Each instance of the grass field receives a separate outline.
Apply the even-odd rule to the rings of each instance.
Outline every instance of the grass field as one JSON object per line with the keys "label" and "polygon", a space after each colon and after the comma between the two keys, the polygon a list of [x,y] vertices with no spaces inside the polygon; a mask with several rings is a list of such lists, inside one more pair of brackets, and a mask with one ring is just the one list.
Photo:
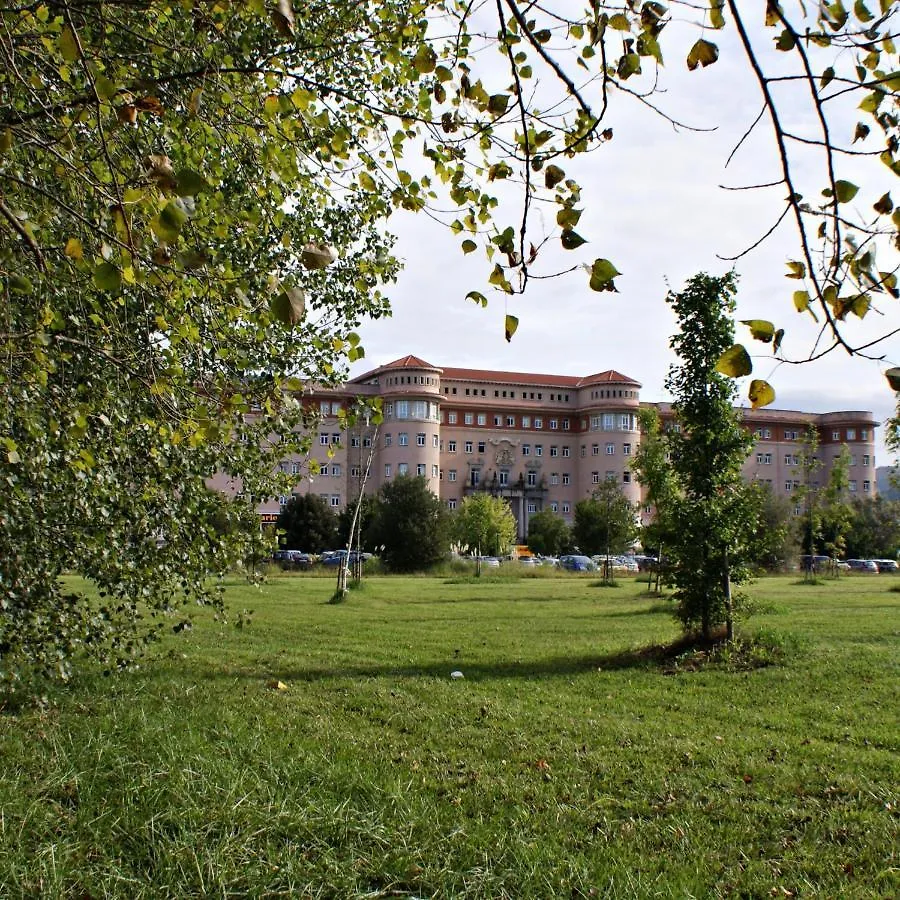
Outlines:
{"label": "grass field", "polygon": [[221,626],[202,610],[193,630],[157,646],[138,673],[84,679],[40,708],[0,714],[0,897],[434,897],[513,898],[643,897],[900,897],[898,664],[900,597],[889,576],[856,577],[809,587],[788,579],[762,579],[750,588],[758,611],[741,626],[744,633],[765,630],[768,645],[791,654],[782,664],[748,670],[727,663],[696,667],[689,656],[660,666],[636,650],[678,636],[668,605],[628,578],[612,589],[578,576],[506,578],[476,580],[431,578],[371,578],[342,605],[329,605],[332,579],[277,576],[262,591],[235,583],[228,588],[231,608],[254,610],[250,627]]}

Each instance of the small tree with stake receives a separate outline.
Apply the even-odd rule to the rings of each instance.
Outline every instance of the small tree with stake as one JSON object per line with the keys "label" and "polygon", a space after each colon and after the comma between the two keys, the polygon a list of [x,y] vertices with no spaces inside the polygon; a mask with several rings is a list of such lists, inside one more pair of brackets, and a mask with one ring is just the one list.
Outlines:
{"label": "small tree with stake", "polygon": [[732,585],[750,576],[744,564],[748,542],[753,530],[754,504],[750,503],[741,470],[752,442],[733,408],[735,389],[732,381],[722,373],[736,374],[730,352],[733,347],[733,326],[729,316],[735,308],[736,277],[733,271],[720,278],[701,273],[690,279],[681,293],[670,292],[667,299],[678,318],[680,329],[669,344],[681,360],[669,372],[666,385],[675,399],[674,412],[682,430],[670,434],[669,443],[672,465],[680,491],[673,505],[674,541],[670,549],[671,577],[676,589],[677,613],[686,631],[700,630],[707,641],[723,623],[729,640],[733,640],[735,601]]}

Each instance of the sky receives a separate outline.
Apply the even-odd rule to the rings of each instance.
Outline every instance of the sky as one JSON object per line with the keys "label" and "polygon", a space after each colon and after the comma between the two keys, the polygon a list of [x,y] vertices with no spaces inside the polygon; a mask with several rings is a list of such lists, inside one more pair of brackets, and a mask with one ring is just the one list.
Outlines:
{"label": "sky", "polygon": [[[411,353],[435,365],[585,376],[612,368],[642,382],[642,400],[671,400],[663,385],[674,358],[668,343],[677,326],[664,297],[696,272],[725,273],[733,264],[740,277],[736,319],[767,319],[786,329],[783,351],[792,358],[804,358],[814,346],[819,327],[808,316],[795,313],[791,297],[799,282],[785,278],[786,260],[799,258],[796,227],[787,219],[759,248],[732,264],[717,257],[736,255],[757,241],[779,217],[784,187],[732,192],[720,187],[770,182],[780,177],[769,121],[762,121],[726,168],[727,157],[760,111],[762,96],[732,35],[717,31],[706,35],[720,45],[720,60],[710,68],[688,72],[681,55],[668,57],[659,105],[680,121],[708,131],[677,129],[627,96],[613,96],[607,121],[614,131],[613,139],[593,152],[562,164],[581,183],[584,212],[576,230],[589,242],[574,252],[560,248],[552,204],[539,209],[533,224],[535,237],[551,236],[536,267],[546,274],[601,257],[610,259],[622,274],[616,280],[618,293],[590,291],[584,271],[528,283],[526,294],[508,297],[485,284],[490,268],[480,253],[463,256],[459,238],[423,214],[397,213],[387,228],[397,236],[395,251],[405,264],[397,283],[388,287],[393,316],[365,323],[359,331],[367,356],[351,368],[352,376]],[[900,362],[900,335],[870,351],[886,358],[875,362],[837,350],[819,360],[801,365],[781,364],[771,356],[771,346],[752,340],[746,327],[737,325],[736,336],[754,357],[754,378],[766,378],[776,390],[775,408],[813,411],[870,410],[880,423],[892,414],[896,402],[882,373]],[[887,298],[863,319],[846,322],[847,337],[860,343],[900,327],[900,302]],[[843,157],[837,177],[860,181],[863,211],[892,185],[873,163]],[[783,104],[789,129],[809,134],[810,112],[792,96],[784,96]],[[835,120],[849,143],[858,117],[850,106],[836,112]],[[812,198],[822,187],[821,177],[811,168],[812,156],[799,169]],[[519,317],[519,328],[509,344],[504,339],[505,313]],[[489,297],[486,309],[464,298],[473,289]],[[878,464],[888,463],[878,428]],[[749,378],[737,383],[744,406]],[[518,215],[511,206],[506,219],[515,223]]]}

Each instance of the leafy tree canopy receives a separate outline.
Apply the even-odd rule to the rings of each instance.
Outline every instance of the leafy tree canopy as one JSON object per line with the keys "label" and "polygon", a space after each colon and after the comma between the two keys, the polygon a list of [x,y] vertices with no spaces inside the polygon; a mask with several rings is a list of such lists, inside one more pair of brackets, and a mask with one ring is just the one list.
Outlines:
{"label": "leafy tree canopy", "polygon": [[292,549],[315,553],[334,548],[337,541],[337,516],[325,500],[315,494],[293,495],[278,516],[277,529],[284,532],[278,543],[286,549]]}
{"label": "leafy tree canopy", "polygon": [[531,516],[529,521],[528,540],[528,546],[535,553],[548,556],[557,556],[566,551],[571,545],[571,532],[565,521],[561,516],[549,509],[543,509]]}
{"label": "leafy tree canopy", "polygon": [[488,555],[502,556],[508,553],[515,541],[516,535],[516,522],[508,503],[504,499],[481,492],[470,494],[463,501],[452,518],[452,531],[455,542],[473,552]]}
{"label": "leafy tree canopy", "polygon": [[380,555],[389,569],[398,572],[420,571],[427,569],[448,555],[450,544],[450,525],[448,512],[443,502],[430,491],[424,478],[412,476],[400,476],[382,485],[378,495],[374,516],[369,532],[369,543],[380,549]]}
{"label": "leafy tree canopy", "polygon": [[576,502],[572,532],[572,539],[582,553],[591,554],[604,553],[621,553],[631,545],[637,534],[636,511],[634,506],[624,495],[615,481],[607,480],[597,487],[589,498]]}

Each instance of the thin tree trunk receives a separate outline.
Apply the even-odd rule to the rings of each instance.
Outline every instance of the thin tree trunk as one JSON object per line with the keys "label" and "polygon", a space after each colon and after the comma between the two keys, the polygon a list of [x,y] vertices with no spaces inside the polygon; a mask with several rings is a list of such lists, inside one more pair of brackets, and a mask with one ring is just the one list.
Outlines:
{"label": "thin tree trunk", "polygon": [[733,601],[730,577],[730,566],[727,551],[724,558],[724,585],[725,597],[726,619],[726,633],[728,642],[732,642],[734,638],[733,605]]}

